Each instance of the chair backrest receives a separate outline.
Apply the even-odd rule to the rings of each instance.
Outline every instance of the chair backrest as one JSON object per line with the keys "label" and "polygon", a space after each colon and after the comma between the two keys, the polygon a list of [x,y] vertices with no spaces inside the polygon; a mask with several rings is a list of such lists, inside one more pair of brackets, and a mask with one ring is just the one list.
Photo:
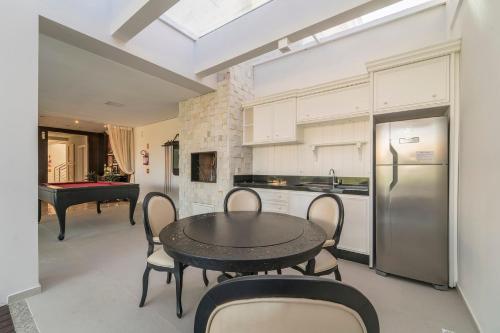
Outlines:
{"label": "chair backrest", "polygon": [[147,194],[143,202],[143,206],[144,224],[146,232],[146,237],[148,238],[148,242],[153,242],[153,237],[158,237],[162,229],[170,223],[177,220],[177,214],[175,206],[172,200],[168,195],[158,192],[152,192]]}
{"label": "chair backrest", "polygon": [[261,212],[262,208],[261,198],[257,192],[249,188],[234,188],[227,193],[224,202],[224,212],[245,211],[250,211]]}
{"label": "chair backrest", "polygon": [[245,333],[256,332],[291,333],[300,332],[379,333],[379,326],[378,317],[374,308],[370,302],[361,292],[350,286],[332,280],[316,277],[294,276],[251,276],[226,281],[216,286],[207,292],[200,302],[196,313],[194,333],[217,333],[234,332]]}
{"label": "chair backrest", "polygon": [[317,196],[309,205],[307,213],[307,219],[317,224],[323,228],[326,233],[328,239],[335,239],[335,244],[339,244],[344,218],[344,209],[342,201],[338,195],[329,193]]}

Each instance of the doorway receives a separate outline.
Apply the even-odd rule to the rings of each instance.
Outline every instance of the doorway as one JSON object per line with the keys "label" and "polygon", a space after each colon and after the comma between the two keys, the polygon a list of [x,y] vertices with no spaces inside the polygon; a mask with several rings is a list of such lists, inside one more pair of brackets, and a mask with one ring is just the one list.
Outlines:
{"label": "doorway", "polygon": [[47,171],[47,180],[49,183],[72,182],[84,181],[88,172],[88,140],[86,135],[71,134],[67,133],[48,131],[48,138]]}

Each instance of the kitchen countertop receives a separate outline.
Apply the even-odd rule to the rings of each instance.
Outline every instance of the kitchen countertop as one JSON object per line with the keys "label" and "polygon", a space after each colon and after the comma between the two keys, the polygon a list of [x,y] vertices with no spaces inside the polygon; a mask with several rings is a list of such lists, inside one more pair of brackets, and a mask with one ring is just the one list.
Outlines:
{"label": "kitchen countertop", "polygon": [[[333,178],[331,177],[318,177],[296,176],[283,176],[245,175],[243,176],[235,176],[234,181],[234,186],[256,188],[280,190],[286,190],[312,192],[317,192],[342,194],[369,196],[368,182],[366,178],[350,178],[347,177],[339,178],[340,185],[332,186]],[[356,180],[361,179],[361,182],[352,181],[352,179]]]}

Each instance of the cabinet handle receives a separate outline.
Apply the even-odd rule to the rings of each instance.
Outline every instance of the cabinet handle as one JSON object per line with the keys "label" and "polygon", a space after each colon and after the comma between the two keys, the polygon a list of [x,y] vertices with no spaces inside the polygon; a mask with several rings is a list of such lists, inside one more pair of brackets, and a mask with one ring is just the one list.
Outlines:
{"label": "cabinet handle", "polygon": [[389,103],[386,101],[385,100],[383,104],[386,105]]}
{"label": "cabinet handle", "polygon": [[432,97],[435,98],[437,97],[437,94],[433,94]]}

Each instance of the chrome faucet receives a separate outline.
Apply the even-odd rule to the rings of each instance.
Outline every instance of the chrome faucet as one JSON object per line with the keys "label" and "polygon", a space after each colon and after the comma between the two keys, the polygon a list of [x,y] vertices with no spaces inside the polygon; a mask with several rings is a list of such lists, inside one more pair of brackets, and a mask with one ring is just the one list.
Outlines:
{"label": "chrome faucet", "polygon": [[337,185],[339,184],[336,182],[336,178],[335,171],[332,167],[329,171],[329,176],[333,176],[333,180],[332,185],[333,188]]}

